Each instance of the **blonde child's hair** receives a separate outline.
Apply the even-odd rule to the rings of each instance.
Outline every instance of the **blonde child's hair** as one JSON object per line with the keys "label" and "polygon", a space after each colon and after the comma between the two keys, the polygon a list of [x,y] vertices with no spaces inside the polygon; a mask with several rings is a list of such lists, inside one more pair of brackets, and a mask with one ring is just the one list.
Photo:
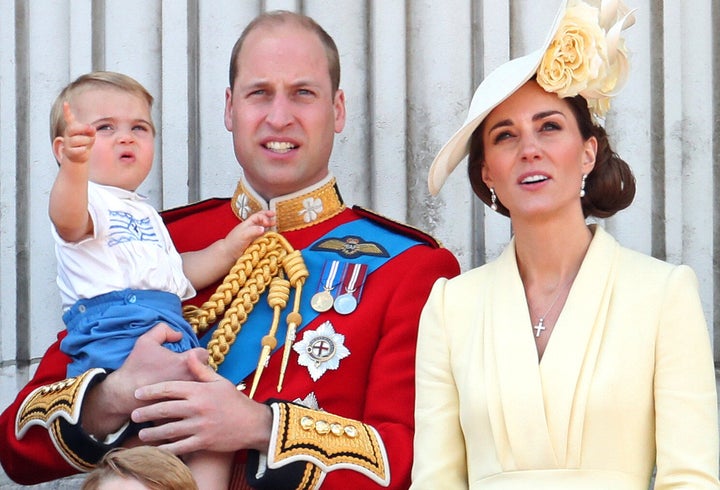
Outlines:
{"label": "blonde child's hair", "polygon": [[[65,130],[65,122],[63,110],[63,102],[70,102],[77,95],[88,89],[113,89],[135,95],[147,102],[151,109],[154,99],[144,86],[131,77],[117,72],[107,71],[94,71],[80,76],[64,88],[56,98],[52,106],[50,114],[50,129],[51,143],[57,136],[62,136]],[[155,134],[155,127],[151,120],[153,135]]]}
{"label": "blonde child's hair", "polygon": [[131,448],[119,448],[112,450],[105,455],[95,469],[89,473],[81,486],[81,490],[98,490],[102,483],[112,478],[135,479],[151,490],[198,490],[197,484],[188,468],[180,458],[165,450],[151,446],[138,446]]}

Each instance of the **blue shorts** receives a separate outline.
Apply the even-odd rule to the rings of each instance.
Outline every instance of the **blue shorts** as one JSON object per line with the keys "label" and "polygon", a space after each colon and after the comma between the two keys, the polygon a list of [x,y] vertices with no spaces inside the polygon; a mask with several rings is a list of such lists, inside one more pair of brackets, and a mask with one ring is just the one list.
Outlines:
{"label": "blue shorts", "polygon": [[177,295],[162,291],[125,289],[104,294],[88,299],[80,300],[64,313],[63,318],[69,334],[61,341],[60,350],[74,359],[67,367],[67,377],[77,376],[91,368],[99,367],[113,369],[119,368],[134,346],[136,339],[160,322],[166,323],[172,328],[183,333],[183,338],[177,342],[163,344],[177,353],[199,346],[198,340],[188,322],[183,318],[181,300]]}

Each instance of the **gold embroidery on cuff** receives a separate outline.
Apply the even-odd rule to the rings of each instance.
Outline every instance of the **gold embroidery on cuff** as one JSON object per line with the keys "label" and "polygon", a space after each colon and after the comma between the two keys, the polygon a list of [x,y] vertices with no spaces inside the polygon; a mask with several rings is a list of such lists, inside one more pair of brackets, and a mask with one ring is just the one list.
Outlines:
{"label": "gold embroidery on cuff", "polygon": [[87,462],[74,452],[71,447],[66,444],[62,435],[59,418],[55,418],[52,423],[50,430],[50,432],[53,442],[58,450],[63,456],[64,458],[70,465],[83,472],[90,472],[95,466]]}
{"label": "gold embroidery on cuff", "polygon": [[36,425],[49,429],[52,422],[58,417],[62,417],[73,425],[78,423],[83,397],[89,383],[96,375],[105,373],[104,369],[92,369],[75,378],[68,378],[64,380],[37,388],[26,397],[18,411],[15,427],[16,437],[20,440],[31,426]]}
{"label": "gold embroidery on cuff", "polygon": [[268,460],[268,467],[276,468],[295,461],[311,461],[320,467],[322,471],[327,472],[341,468],[354,470],[363,474],[382,485],[387,485],[390,480],[386,451],[379,435],[373,427],[358,421],[288,403],[276,403],[272,405],[274,416],[274,424]]}
{"label": "gold embroidery on cuff", "polygon": [[81,471],[87,471],[93,467],[76,454],[64,441],[60,427],[60,418],[75,426],[78,423],[85,392],[91,380],[97,375],[105,374],[105,370],[97,368],[90,370],[75,378],[68,378],[64,380],[37,388],[27,396],[20,407],[16,419],[15,428],[16,438],[22,439],[31,426],[37,425],[47,429],[54,445],[66,461],[75,468]]}
{"label": "gold embroidery on cuff", "polygon": [[304,472],[300,483],[297,488],[299,490],[306,490],[319,488],[320,484],[324,478],[324,474],[320,470],[319,468],[311,463],[307,463],[305,466]]}

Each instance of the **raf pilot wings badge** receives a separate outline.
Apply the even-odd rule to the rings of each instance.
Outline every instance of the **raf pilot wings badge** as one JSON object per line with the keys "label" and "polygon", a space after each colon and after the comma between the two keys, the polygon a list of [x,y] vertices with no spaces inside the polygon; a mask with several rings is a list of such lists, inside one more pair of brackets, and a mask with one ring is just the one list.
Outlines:
{"label": "raf pilot wings badge", "polygon": [[387,250],[377,242],[367,242],[357,236],[346,236],[341,239],[337,238],[329,238],[315,244],[311,250],[334,252],[345,258],[356,258],[362,255],[380,257],[389,257]]}

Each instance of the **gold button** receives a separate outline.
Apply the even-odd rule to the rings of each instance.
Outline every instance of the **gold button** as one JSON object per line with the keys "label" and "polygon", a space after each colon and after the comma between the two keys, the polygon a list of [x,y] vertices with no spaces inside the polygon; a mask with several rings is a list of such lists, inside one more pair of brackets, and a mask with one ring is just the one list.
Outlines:
{"label": "gold button", "polygon": [[331,432],[336,436],[342,436],[344,432],[343,429],[342,425],[337,423],[331,423],[330,428]]}
{"label": "gold button", "polygon": [[320,420],[315,423],[315,429],[317,433],[322,435],[327,434],[330,430],[330,425],[329,423],[325,421]]}
{"label": "gold button", "polygon": [[344,430],[346,435],[351,438],[354,438],[358,436],[358,432],[356,428],[353,426],[349,425],[344,428]]}
{"label": "gold button", "polygon": [[301,427],[305,430],[309,430],[313,428],[314,424],[314,419],[308,416],[303,416],[300,421]]}

